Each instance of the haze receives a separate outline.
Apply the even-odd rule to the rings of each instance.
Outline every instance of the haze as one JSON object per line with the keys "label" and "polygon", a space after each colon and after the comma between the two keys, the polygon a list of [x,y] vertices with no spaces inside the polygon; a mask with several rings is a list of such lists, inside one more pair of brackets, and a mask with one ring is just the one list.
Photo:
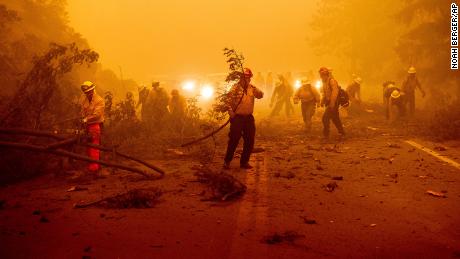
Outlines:
{"label": "haze", "polygon": [[161,75],[206,74],[226,71],[226,63],[221,51],[225,47],[235,47],[246,56],[247,64],[256,70],[268,71],[304,70],[311,67],[311,52],[307,45],[308,24],[316,6],[316,1],[292,0],[288,5],[285,1],[200,0],[191,1],[177,0],[121,0],[117,1],[69,0],[68,11],[71,26],[89,40],[90,45],[101,54],[101,61],[103,65],[118,72],[121,66],[125,77],[130,77],[141,82],[145,82]]}

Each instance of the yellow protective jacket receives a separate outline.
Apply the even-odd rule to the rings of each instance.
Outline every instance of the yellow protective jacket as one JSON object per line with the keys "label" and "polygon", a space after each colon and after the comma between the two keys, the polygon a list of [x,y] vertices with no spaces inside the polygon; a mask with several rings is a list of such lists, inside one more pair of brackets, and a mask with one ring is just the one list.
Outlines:
{"label": "yellow protective jacket", "polygon": [[90,102],[85,94],[80,95],[79,103],[81,108],[80,114],[82,118],[87,120],[87,124],[92,124],[103,123],[104,121],[104,113],[105,103],[103,98],[99,96],[95,91],[94,93],[91,102]]}
{"label": "yellow protective jacket", "polygon": [[294,98],[295,100],[299,100],[302,102],[309,102],[311,101],[320,102],[320,95],[316,88],[311,85],[302,85],[296,92]]}

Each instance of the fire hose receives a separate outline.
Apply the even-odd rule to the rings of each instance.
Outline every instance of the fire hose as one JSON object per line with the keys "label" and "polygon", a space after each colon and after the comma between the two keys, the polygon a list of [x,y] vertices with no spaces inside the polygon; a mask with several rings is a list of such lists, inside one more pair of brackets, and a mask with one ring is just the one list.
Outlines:
{"label": "fire hose", "polygon": [[49,132],[26,129],[18,128],[0,128],[0,134],[11,135],[22,135],[40,137],[55,139],[58,142],[46,145],[40,145],[21,143],[9,141],[0,141],[0,147],[2,147],[46,153],[67,157],[74,159],[93,163],[97,163],[106,166],[120,169],[137,173],[152,179],[152,175],[138,168],[128,166],[118,163],[101,160],[95,160],[90,157],[74,153],[64,149],[62,147],[75,144],[98,149],[102,151],[111,152],[118,156],[138,163],[149,168],[158,173],[161,179],[165,174],[165,171],[160,168],[140,159],[128,155],[117,151],[113,148],[103,146],[79,141],[80,135],[71,137],[65,137],[54,132]]}

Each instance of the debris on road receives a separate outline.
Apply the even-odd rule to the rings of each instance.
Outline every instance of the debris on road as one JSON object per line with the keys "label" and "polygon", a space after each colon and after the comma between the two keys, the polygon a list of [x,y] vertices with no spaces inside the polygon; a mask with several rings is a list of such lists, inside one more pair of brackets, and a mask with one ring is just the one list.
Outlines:
{"label": "debris on road", "polygon": [[309,217],[302,216],[301,217],[303,220],[305,224],[317,224],[316,220],[308,218]]}
{"label": "debris on road", "polygon": [[374,127],[369,126],[366,128],[373,131],[377,131],[379,129]]}
{"label": "debris on road", "polygon": [[322,186],[327,190],[325,191],[332,192],[337,188],[338,188],[338,184],[337,183],[333,181],[333,182],[328,183],[326,186]]}
{"label": "debris on road", "polygon": [[211,197],[203,200],[214,200],[225,201],[231,199],[235,199],[239,197],[244,194],[247,188],[243,183],[231,175],[224,173],[215,173],[210,169],[203,166],[195,173],[195,175],[201,183],[207,184],[211,192]]}
{"label": "debris on road", "polygon": [[342,181],[343,180],[343,176],[335,176],[331,178],[333,179],[331,180],[337,180]]}
{"label": "debris on road", "polygon": [[299,239],[305,238],[305,235],[300,234],[294,231],[287,231],[281,234],[277,233],[276,233],[264,237],[262,241],[263,242],[270,245],[277,244],[285,242],[292,243]]}
{"label": "debris on road", "polygon": [[79,191],[88,190],[88,188],[87,187],[73,186],[71,187],[68,189],[67,188],[67,192],[72,192]]}
{"label": "debris on road", "polygon": [[441,146],[438,146],[434,147],[435,150],[440,151],[446,151],[447,149],[445,147]]}
{"label": "debris on road", "polygon": [[447,197],[444,193],[440,192],[433,191],[431,190],[427,190],[426,193],[433,196],[438,197],[445,198]]}
{"label": "debris on road", "polygon": [[378,225],[376,224],[371,224],[368,226],[372,227],[376,227]]}
{"label": "debris on road", "polygon": [[398,149],[402,147],[398,144],[394,143],[387,143],[388,145],[388,147],[393,148],[398,148]]}
{"label": "debris on road", "polygon": [[310,145],[308,145],[307,148],[307,150],[320,151],[321,149],[322,148],[316,147],[314,147]]}
{"label": "debris on road", "polygon": [[185,154],[184,152],[177,149],[167,149],[166,151],[171,154],[177,155],[180,156],[186,155]]}
{"label": "debris on road", "polygon": [[330,152],[338,153],[342,153],[343,152],[339,150],[337,145],[332,146],[334,147],[329,147],[329,146],[324,148],[325,151]]}
{"label": "debris on road", "polygon": [[40,223],[49,223],[49,219],[44,216],[43,215],[40,219]]}
{"label": "debris on road", "polygon": [[4,209],[6,204],[6,201],[4,200],[0,200],[0,210]]}
{"label": "debris on road", "polygon": [[142,208],[151,208],[155,206],[159,201],[159,199],[162,194],[161,190],[157,188],[150,188],[146,189],[134,189],[122,194],[118,194],[114,196],[106,198],[96,201],[84,204],[75,204],[74,207],[77,208],[85,208],[94,206],[97,207],[113,209],[119,209]]}
{"label": "debris on road", "polygon": [[279,173],[281,172],[278,172],[274,173],[274,176],[278,178],[281,178],[279,177],[289,179],[295,178],[296,175],[292,172],[287,172]]}
{"label": "debris on road", "polygon": [[396,179],[398,178],[398,174],[397,173],[389,175],[391,178]]}
{"label": "debris on road", "polygon": [[32,213],[32,215],[40,215],[41,213],[41,211],[37,209],[38,210],[34,210]]}

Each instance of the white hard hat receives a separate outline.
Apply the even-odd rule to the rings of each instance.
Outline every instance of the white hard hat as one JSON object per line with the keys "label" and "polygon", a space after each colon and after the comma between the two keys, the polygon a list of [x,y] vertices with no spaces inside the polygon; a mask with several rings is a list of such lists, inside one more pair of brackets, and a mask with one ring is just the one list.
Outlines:
{"label": "white hard hat", "polygon": [[408,73],[411,74],[415,74],[416,72],[416,71],[415,67],[411,66],[408,70]]}
{"label": "white hard hat", "polygon": [[362,79],[360,77],[356,77],[354,80],[355,83],[360,84],[362,83]]}

